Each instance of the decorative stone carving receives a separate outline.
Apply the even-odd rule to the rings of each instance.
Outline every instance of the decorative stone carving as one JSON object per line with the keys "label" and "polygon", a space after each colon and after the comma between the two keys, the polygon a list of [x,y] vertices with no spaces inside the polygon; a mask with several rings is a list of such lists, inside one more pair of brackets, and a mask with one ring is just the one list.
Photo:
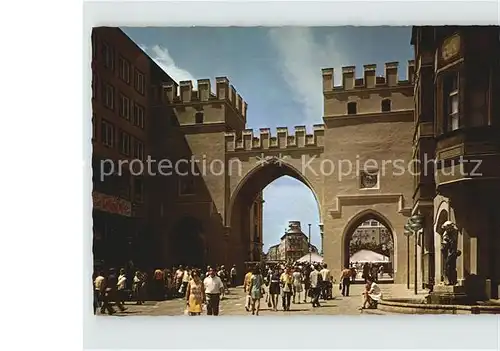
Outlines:
{"label": "decorative stone carving", "polygon": [[360,178],[360,188],[365,189],[376,188],[378,185],[378,171],[371,171],[363,170],[365,171],[361,171]]}
{"label": "decorative stone carving", "polygon": [[441,251],[443,255],[444,267],[444,273],[447,285],[457,285],[457,275],[456,264],[457,258],[461,255],[461,251],[457,249],[458,241],[458,228],[454,223],[450,221],[446,221],[441,227],[442,235],[442,247]]}
{"label": "decorative stone carving", "polygon": [[460,37],[459,35],[455,35],[451,37],[446,39],[443,43],[441,50],[441,54],[442,58],[445,62],[456,56],[456,55],[460,53],[460,48],[461,42]]}

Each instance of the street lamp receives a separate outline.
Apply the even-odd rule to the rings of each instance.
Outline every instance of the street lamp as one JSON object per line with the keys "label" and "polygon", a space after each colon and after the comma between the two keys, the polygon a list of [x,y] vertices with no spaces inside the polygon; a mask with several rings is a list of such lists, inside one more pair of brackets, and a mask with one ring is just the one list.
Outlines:
{"label": "street lamp", "polygon": [[312,258],[312,254],[311,237],[311,225],[309,222],[308,227],[308,246],[309,258],[309,262],[311,265]]}
{"label": "street lamp", "polygon": [[414,268],[414,293],[418,295],[417,270],[417,262],[418,234],[417,234],[423,227],[423,223],[424,219],[421,214],[416,214],[408,219],[407,223],[404,228],[405,229],[404,233],[407,238],[407,246],[408,250],[407,255],[407,287],[409,290],[409,283],[410,277],[409,273],[410,265],[410,259],[409,240],[410,236],[415,235],[415,242],[414,249],[415,247]]}
{"label": "street lamp", "polygon": [[288,238],[287,234],[288,228],[285,228],[285,253],[284,257],[285,265],[287,264],[288,260]]}

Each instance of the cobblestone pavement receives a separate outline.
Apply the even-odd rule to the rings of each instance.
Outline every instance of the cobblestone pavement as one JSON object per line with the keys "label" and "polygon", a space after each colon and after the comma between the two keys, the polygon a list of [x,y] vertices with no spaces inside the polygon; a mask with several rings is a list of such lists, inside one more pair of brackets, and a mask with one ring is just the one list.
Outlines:
{"label": "cobblestone pavement", "polygon": [[[320,300],[321,307],[313,308],[310,303],[303,303],[303,292],[301,295],[301,303],[291,304],[291,310],[286,312],[282,310],[273,311],[268,308],[264,298],[261,301],[260,316],[271,315],[360,315],[360,314],[383,315],[390,314],[379,310],[359,310],[362,300],[361,294],[365,285],[359,284],[351,285],[350,297],[343,297],[338,290],[338,286],[334,286],[334,299],[327,301]],[[127,310],[123,312],[117,312],[114,316],[143,316],[147,315],[156,316],[182,316],[185,308],[185,299],[176,299],[158,302],[147,302],[143,305],[136,305],[133,303],[126,303]],[[244,310],[245,296],[242,287],[231,288],[229,293],[221,302],[220,315],[252,315]],[[381,285],[382,291],[390,291],[390,285]],[[281,297],[279,300],[279,307],[281,307]]]}

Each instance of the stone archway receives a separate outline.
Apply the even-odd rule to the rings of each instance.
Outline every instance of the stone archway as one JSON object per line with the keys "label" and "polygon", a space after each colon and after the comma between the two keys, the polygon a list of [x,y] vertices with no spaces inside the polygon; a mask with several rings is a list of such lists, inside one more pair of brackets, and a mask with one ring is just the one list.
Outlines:
{"label": "stone archway", "polygon": [[436,255],[435,256],[435,276],[434,278],[436,283],[444,282],[443,259],[441,251],[441,244],[442,238],[441,228],[444,223],[450,219],[450,214],[448,210],[448,203],[445,201],[439,205],[434,228],[434,243]]}
{"label": "stone archway", "polygon": [[227,222],[230,227],[229,247],[231,247],[231,251],[228,256],[229,263],[235,263],[239,266],[250,259],[251,254],[249,249],[249,235],[247,231],[249,227],[247,220],[251,205],[264,188],[275,180],[284,176],[288,176],[299,181],[311,190],[316,200],[320,221],[321,223],[321,205],[316,190],[309,180],[295,167],[291,164],[283,162],[271,162],[257,166],[247,172],[245,176],[240,180],[231,196],[227,212]]}
{"label": "stone archway", "polygon": [[186,216],[178,220],[173,227],[172,234],[172,240],[174,249],[171,253],[174,258],[175,264],[179,264],[198,267],[204,267],[205,263],[206,246],[204,240],[203,229],[202,222],[196,218],[190,216]]}
{"label": "stone archway", "polygon": [[[368,221],[376,221],[382,226],[372,230],[381,230],[384,226],[388,233],[390,242],[384,245],[380,243],[372,248],[372,250],[378,253],[389,257],[390,267],[395,273],[397,265],[397,246],[396,237],[393,226],[385,216],[379,212],[372,209],[367,209],[358,213],[351,218],[345,227],[342,237],[342,241],[341,262],[345,267],[349,267],[350,262],[350,258],[353,253],[351,250],[351,241],[357,229],[364,223]],[[367,227],[366,230],[370,230],[372,229]],[[393,282],[395,278],[393,274]]]}

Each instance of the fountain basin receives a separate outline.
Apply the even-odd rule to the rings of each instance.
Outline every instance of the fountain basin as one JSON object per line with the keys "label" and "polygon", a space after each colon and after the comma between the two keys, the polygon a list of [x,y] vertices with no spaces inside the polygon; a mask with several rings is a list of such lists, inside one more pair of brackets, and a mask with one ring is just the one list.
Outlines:
{"label": "fountain basin", "polygon": [[426,298],[389,298],[379,301],[378,306],[379,310],[387,312],[405,314],[500,314],[500,304],[489,303],[465,305],[466,304],[439,304],[427,303]]}

